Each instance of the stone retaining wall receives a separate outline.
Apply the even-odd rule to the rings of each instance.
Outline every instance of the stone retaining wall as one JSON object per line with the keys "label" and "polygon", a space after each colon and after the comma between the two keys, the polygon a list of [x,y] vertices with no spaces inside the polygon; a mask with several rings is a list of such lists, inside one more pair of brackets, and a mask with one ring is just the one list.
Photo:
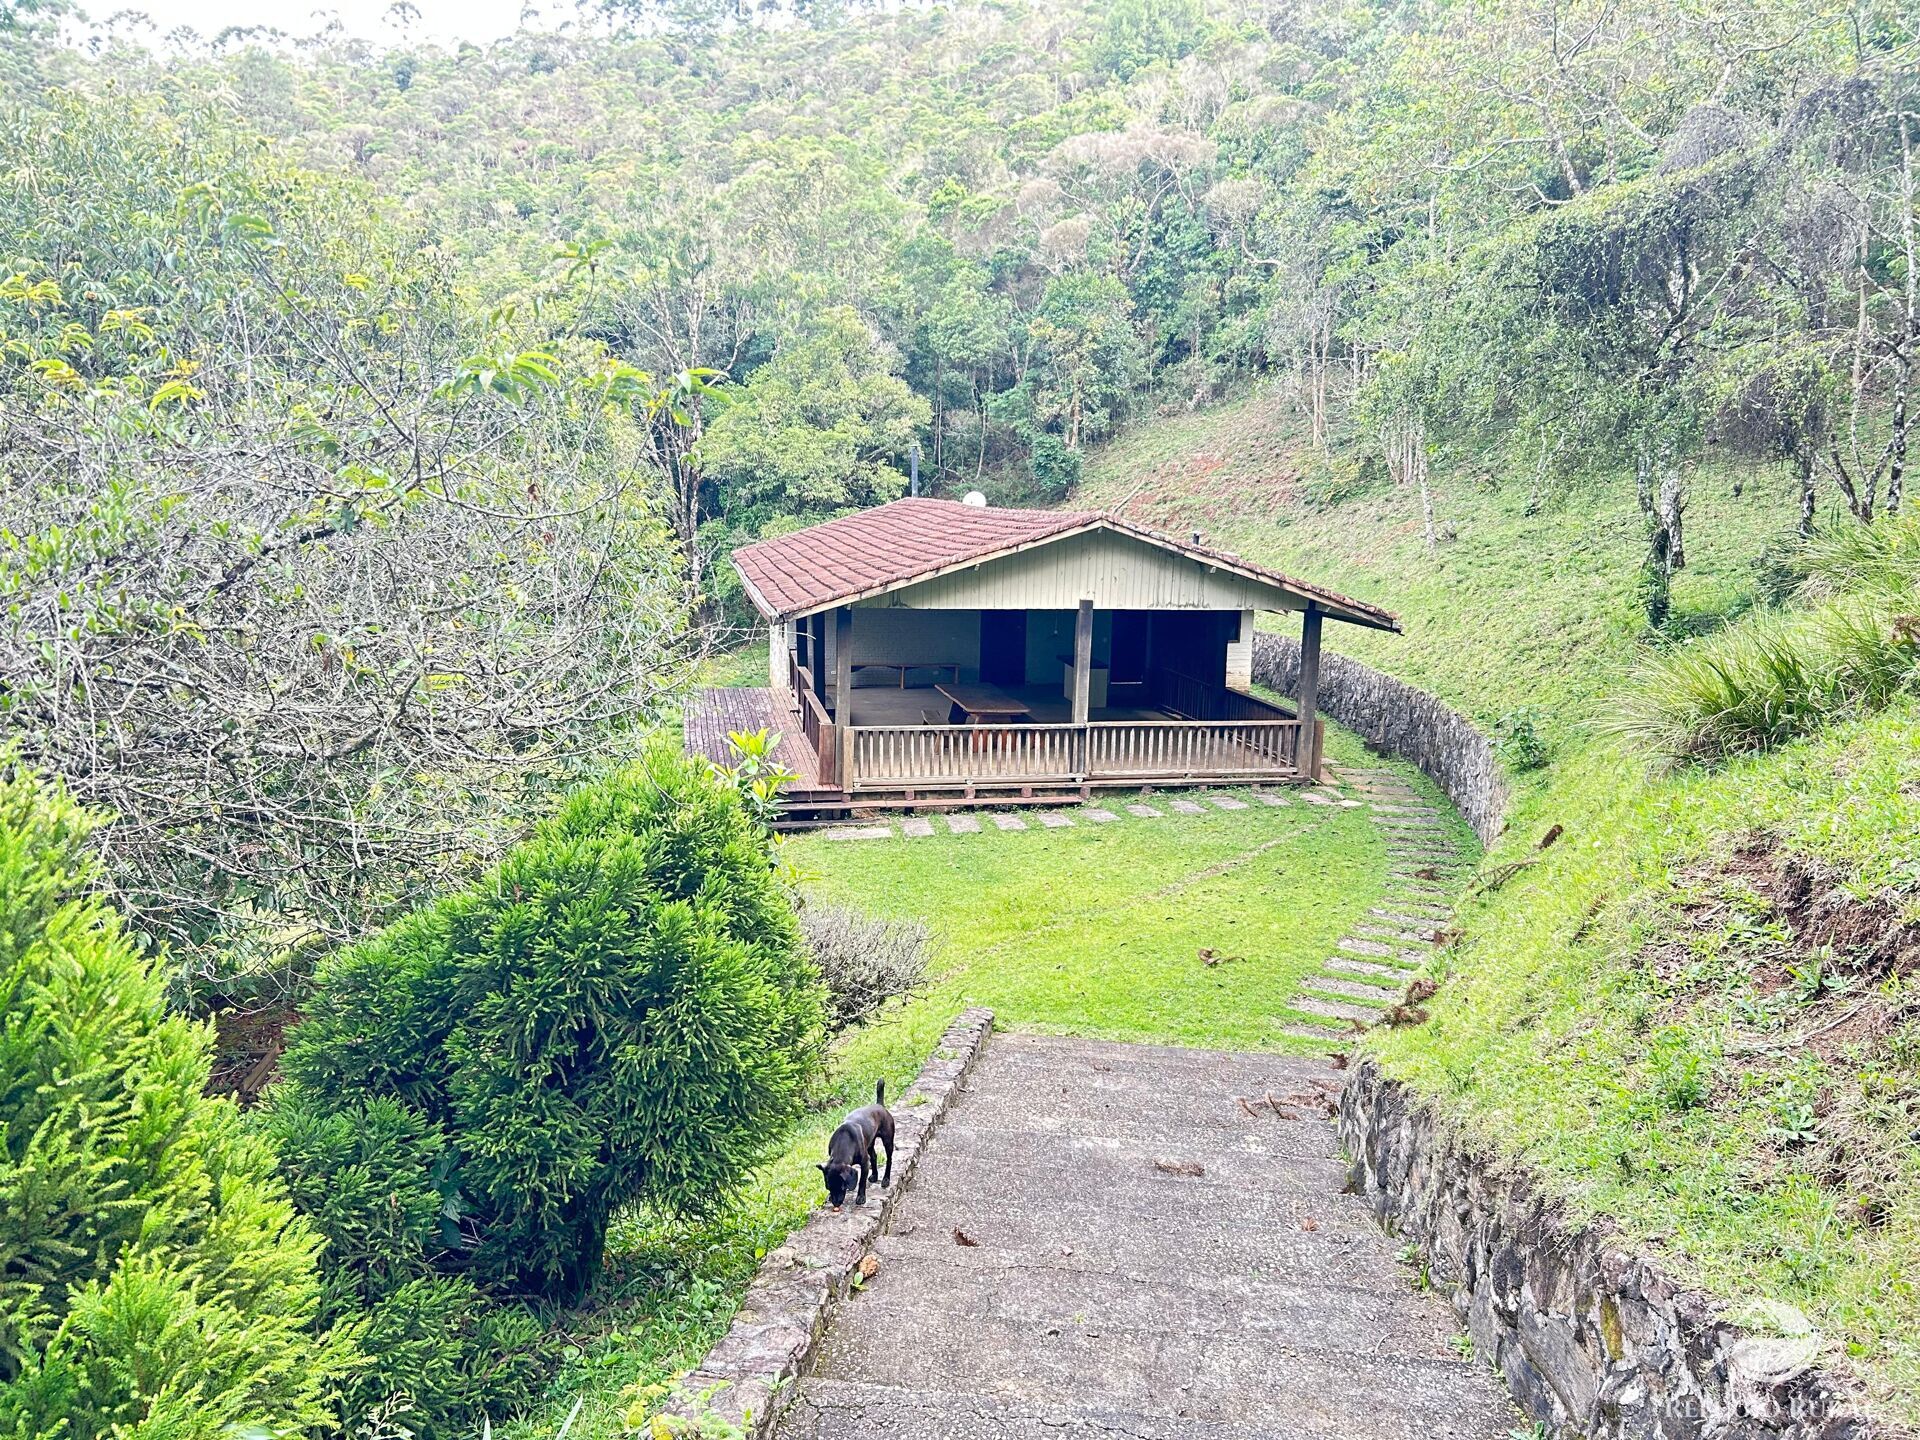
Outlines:
{"label": "stone retaining wall", "polygon": [[1431,1282],[1466,1322],[1478,1353],[1501,1371],[1521,1409],[1553,1434],[1640,1440],[1898,1440],[1904,1433],[1865,1418],[1857,1394],[1817,1366],[1818,1340],[1752,1336],[1720,1317],[1710,1297],[1678,1287],[1652,1263],[1625,1250],[1603,1225],[1571,1223],[1529,1177],[1458,1142],[1430,1106],[1365,1060],[1352,1071],[1340,1099],[1339,1130],[1350,1161],[1350,1183],[1386,1227],[1421,1246]]}
{"label": "stone retaining wall", "polygon": [[701,1421],[734,1427],[752,1440],[771,1435],[791,1382],[802,1374],[836,1306],[854,1286],[875,1239],[889,1228],[896,1199],[909,1183],[921,1151],[984,1048],[994,1023],[991,1009],[967,1009],[947,1031],[909,1089],[890,1104],[896,1127],[891,1186],[865,1208],[849,1206],[838,1215],[821,1206],[763,1261],[730,1328],[691,1375],[682,1380],[666,1421],[675,1433],[706,1434]]}
{"label": "stone retaining wall", "polygon": [[[1336,653],[1323,650],[1318,697],[1320,711],[1382,750],[1413,762],[1447,794],[1484,843],[1490,843],[1502,826],[1508,794],[1489,741],[1464,717],[1431,694]],[[1288,695],[1296,691],[1300,662],[1300,642],[1290,637],[1262,632],[1254,638],[1254,679]]]}

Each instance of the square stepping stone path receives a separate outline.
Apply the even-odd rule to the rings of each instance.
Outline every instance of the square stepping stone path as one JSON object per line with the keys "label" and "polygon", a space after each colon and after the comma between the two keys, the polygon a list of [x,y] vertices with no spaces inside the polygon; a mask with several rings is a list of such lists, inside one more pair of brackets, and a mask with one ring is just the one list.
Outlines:
{"label": "square stepping stone path", "polygon": [[1202,814],[1207,813],[1207,807],[1194,801],[1183,799],[1175,799],[1170,802],[1170,808],[1179,813],[1186,814]]}
{"label": "square stepping stone path", "polygon": [[1042,827],[1051,829],[1068,828],[1073,826],[1074,821],[1064,815],[1053,813],[1042,813],[1037,817]]}
{"label": "square stepping stone path", "polygon": [[1290,798],[1284,795],[1273,793],[1262,793],[1258,796],[1262,804],[1272,807],[1290,806],[1292,802]]}
{"label": "square stepping stone path", "polygon": [[931,837],[935,832],[931,820],[923,817],[910,817],[903,820],[901,827],[903,835],[912,838],[920,838]]}
{"label": "square stepping stone path", "polygon": [[893,832],[890,826],[882,825],[842,826],[830,828],[825,832],[825,839],[836,841],[852,841],[886,839],[892,837]]}
{"label": "square stepping stone path", "polygon": [[1079,812],[1080,816],[1088,821],[1095,823],[1110,823],[1118,820],[1118,816],[1110,810],[1097,807],[1083,807]]}
{"label": "square stepping stone path", "polygon": [[995,826],[1001,831],[1022,831],[1028,828],[1025,820],[1016,815],[1008,814],[995,814],[992,818]]}
{"label": "square stepping stone path", "polygon": [[1209,796],[1209,800],[1216,807],[1222,810],[1232,811],[1248,809],[1248,805],[1246,801],[1230,796]]}
{"label": "square stepping stone path", "polygon": [[1126,806],[1127,813],[1140,818],[1158,818],[1164,813],[1150,805],[1138,803]]}
{"label": "square stepping stone path", "polygon": [[947,816],[947,822],[950,832],[956,834],[973,834],[982,831],[979,816],[964,814]]}

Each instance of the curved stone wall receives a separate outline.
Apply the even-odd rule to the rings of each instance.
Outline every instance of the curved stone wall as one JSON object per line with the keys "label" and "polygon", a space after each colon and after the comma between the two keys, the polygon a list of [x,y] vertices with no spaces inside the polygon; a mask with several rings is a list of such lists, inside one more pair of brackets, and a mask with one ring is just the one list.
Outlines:
{"label": "curved stone wall", "polygon": [[[1336,653],[1323,650],[1318,694],[1321,713],[1362,736],[1382,751],[1413,762],[1446,793],[1484,842],[1489,844],[1502,827],[1508,794],[1489,740],[1464,717],[1430,693]],[[1286,694],[1294,694],[1299,674],[1300,646],[1292,637],[1263,633],[1255,636],[1253,670],[1255,680]]]}
{"label": "curved stone wall", "polygon": [[1571,1221],[1526,1169],[1499,1161],[1461,1140],[1432,1105],[1364,1059],[1350,1070],[1339,1104],[1339,1133],[1350,1162],[1350,1186],[1388,1230],[1419,1247],[1429,1282],[1449,1301],[1472,1335],[1475,1354],[1501,1373],[1520,1408],[1547,1433],[1605,1440],[1912,1440],[1905,1432],[1876,1419],[1846,1380],[1821,1368],[1818,1340],[1748,1333],[1724,1317],[1712,1297],[1677,1284],[1657,1263],[1625,1246],[1605,1222]]}

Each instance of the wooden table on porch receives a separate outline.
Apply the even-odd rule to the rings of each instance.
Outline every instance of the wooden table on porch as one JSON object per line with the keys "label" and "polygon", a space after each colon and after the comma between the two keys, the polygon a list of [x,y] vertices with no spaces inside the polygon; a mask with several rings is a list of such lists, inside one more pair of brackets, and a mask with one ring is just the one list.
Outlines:
{"label": "wooden table on porch", "polygon": [[998,721],[1013,723],[1033,718],[1027,703],[995,686],[980,684],[938,684],[933,688],[951,703],[950,723],[976,725]]}

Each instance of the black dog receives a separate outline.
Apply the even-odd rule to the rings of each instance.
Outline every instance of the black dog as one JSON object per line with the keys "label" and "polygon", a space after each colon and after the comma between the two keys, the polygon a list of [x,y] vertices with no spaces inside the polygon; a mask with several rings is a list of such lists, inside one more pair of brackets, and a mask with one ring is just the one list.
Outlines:
{"label": "black dog", "polygon": [[886,1151],[885,1173],[879,1184],[890,1186],[892,1156],[894,1148],[894,1120],[884,1104],[884,1082],[883,1078],[876,1084],[875,1103],[849,1113],[830,1138],[828,1162],[819,1166],[824,1178],[830,1202],[835,1212],[841,1209],[848,1191],[857,1187],[856,1204],[865,1205],[869,1180],[880,1174],[875,1156],[876,1143],[884,1144]]}

